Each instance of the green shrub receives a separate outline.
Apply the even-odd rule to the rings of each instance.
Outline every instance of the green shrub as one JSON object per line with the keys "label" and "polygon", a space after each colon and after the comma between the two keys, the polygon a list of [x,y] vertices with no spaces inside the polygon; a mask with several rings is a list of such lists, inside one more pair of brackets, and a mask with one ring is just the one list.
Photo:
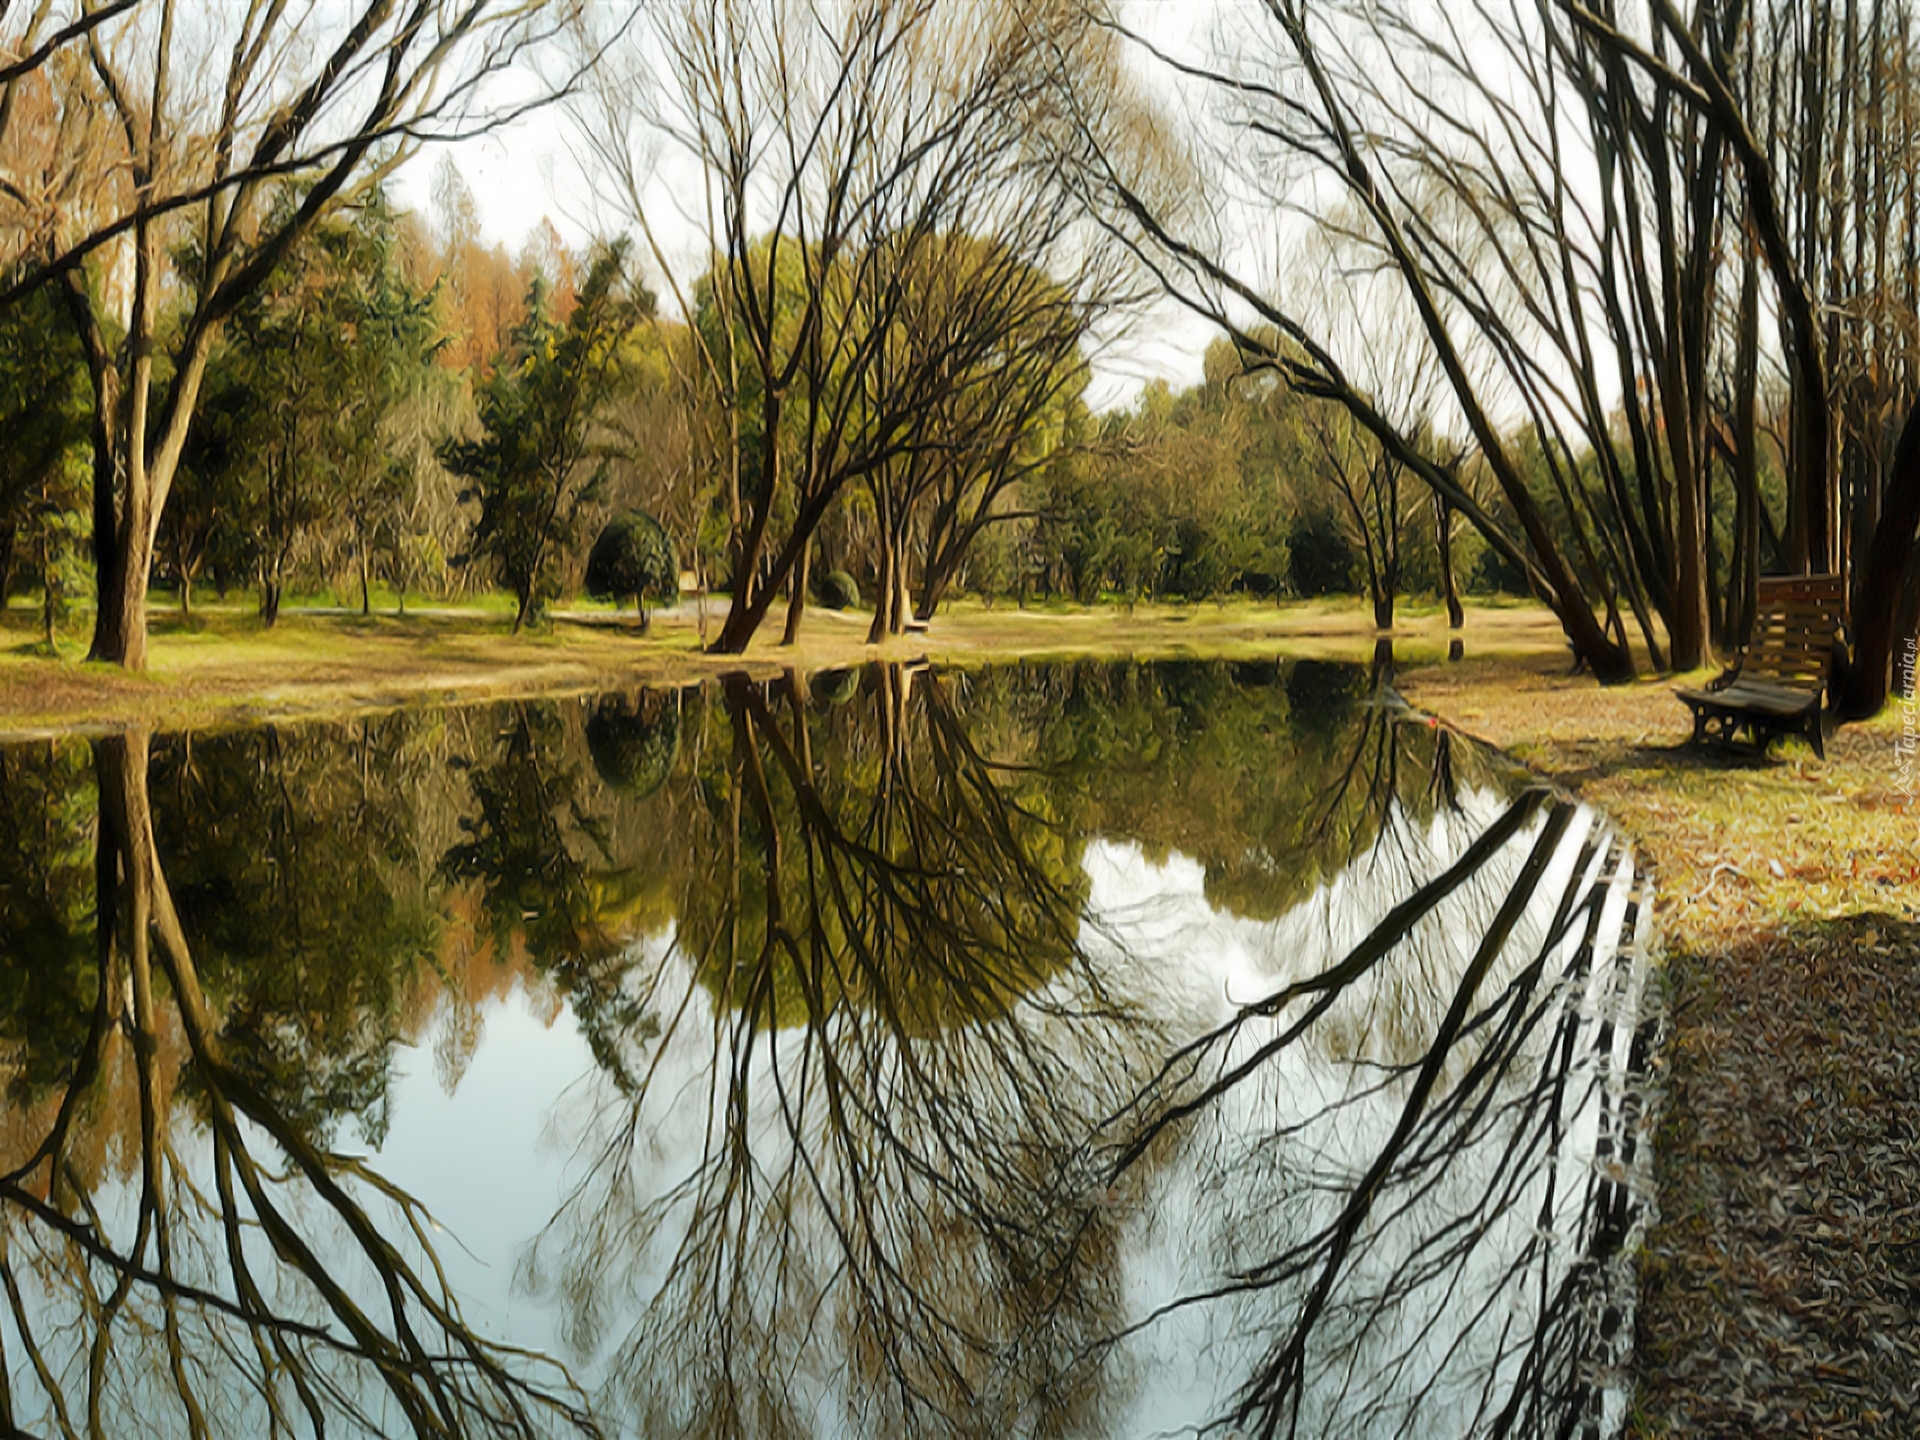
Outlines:
{"label": "green shrub", "polygon": [[670,603],[678,598],[678,564],[670,537],[655,518],[637,509],[610,519],[593,545],[584,577],[587,593],[597,599],[620,601],[633,598],[639,609],[644,630],[648,622],[645,602]]}
{"label": "green shrub", "polygon": [[1360,557],[1351,541],[1329,512],[1321,511],[1298,515],[1288,538],[1290,579],[1295,594],[1306,597],[1337,593],[1357,593],[1360,588]]}
{"label": "green shrub", "polygon": [[824,608],[838,611],[856,607],[862,602],[858,584],[846,570],[835,570],[824,576],[819,588],[819,601]]}

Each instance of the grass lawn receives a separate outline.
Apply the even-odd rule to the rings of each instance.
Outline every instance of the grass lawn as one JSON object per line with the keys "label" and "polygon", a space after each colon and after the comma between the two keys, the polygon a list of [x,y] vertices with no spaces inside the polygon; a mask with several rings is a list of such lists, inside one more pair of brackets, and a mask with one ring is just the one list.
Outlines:
{"label": "grass lawn", "polygon": [[[694,605],[656,617],[650,636],[639,636],[633,616],[590,604],[564,610],[543,626],[512,635],[510,611],[491,598],[471,607],[410,605],[405,618],[388,609],[363,618],[354,607],[288,605],[276,627],[262,627],[251,605],[198,606],[190,621],[166,605],[153,610],[148,672],[133,676],[114,667],[82,663],[87,631],[77,620],[54,659],[43,653],[35,611],[21,602],[0,614],[0,736],[142,724],[176,727],[289,719],[403,705],[694,681],[729,670],[820,669],[878,659],[919,659],[962,666],[1018,658],[1308,655],[1366,660],[1376,641],[1369,617],[1355,601],[1037,608],[985,607],[966,602],[936,618],[929,632],[866,646],[867,613],[809,610],[797,646],[781,648],[777,614],[745,658],[704,655]],[[1558,628],[1538,606],[1511,604],[1472,607],[1463,640],[1471,653],[1516,655],[1560,648]],[[1394,640],[1401,659],[1440,657],[1449,639],[1442,614],[1431,608],[1409,611]]]}

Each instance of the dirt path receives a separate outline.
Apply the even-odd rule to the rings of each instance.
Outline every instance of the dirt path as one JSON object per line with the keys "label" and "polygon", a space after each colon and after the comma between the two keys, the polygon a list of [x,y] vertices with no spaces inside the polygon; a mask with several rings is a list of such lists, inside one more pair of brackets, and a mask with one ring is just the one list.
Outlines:
{"label": "dirt path", "polygon": [[1667,1103],[1657,1145],[1660,1215],[1643,1258],[1637,1393],[1630,1430],[1635,1436],[1920,1436],[1920,812],[1899,789],[1895,749],[1904,719],[1898,709],[1869,725],[1844,727],[1829,743],[1827,764],[1798,747],[1763,766],[1683,749],[1689,718],[1662,683],[1603,690],[1540,658],[1414,670],[1401,685],[1410,701],[1505,749],[1602,807],[1638,839],[1657,875],[1671,1026],[1661,1063]]}

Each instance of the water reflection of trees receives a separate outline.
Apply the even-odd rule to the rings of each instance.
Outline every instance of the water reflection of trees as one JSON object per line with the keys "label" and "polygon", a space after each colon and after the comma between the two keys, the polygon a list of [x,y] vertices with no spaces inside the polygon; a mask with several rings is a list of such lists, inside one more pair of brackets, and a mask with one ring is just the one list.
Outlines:
{"label": "water reflection of trees", "polygon": [[[58,1008],[85,1019],[77,1042],[53,1051],[15,1036],[9,1048],[31,1058],[14,1073],[1,1198],[0,1280],[6,1303],[0,1421],[9,1433],[190,1434],[291,1433],[297,1428],[434,1435],[592,1430],[581,1397],[558,1366],[484,1340],[467,1326],[439,1268],[430,1216],[362,1161],[324,1148],[315,1116],[279,1103],[282,1076],[237,1036],[234,1015],[258,1017],[263,1002],[222,1007],[211,996],[156,843],[147,736],[135,733],[93,743],[92,892],[85,904],[70,844],[40,849],[33,865],[10,869],[8,911],[39,905],[45,924],[8,935],[12,970],[33,985],[50,959]],[[22,811],[8,803],[0,830],[18,843]],[[91,955],[83,961],[74,940],[90,927]]]}
{"label": "water reflection of trees", "polygon": [[[1128,1429],[1157,1381],[1139,1344],[1204,1312],[1198,1343],[1241,1364],[1230,1420],[1256,1430],[1340,1433],[1423,1405],[1462,1432],[1543,1430],[1606,1355],[1611,1249],[1630,1212],[1612,1151],[1634,1134],[1612,936],[1632,929],[1633,879],[1616,841],[1549,797],[1512,791],[1484,754],[1407,717],[1364,669],[1299,664],[1015,667],[951,676],[887,669],[212,736],[156,743],[150,802],[113,745],[0,749],[0,1008],[8,1087],[8,1253],[35,1342],[54,1355],[53,1317],[108,1314],[114,1356],[96,1379],[87,1346],[60,1353],[14,1403],[133,1410],[158,1386],[184,1418],[183,1383],[216,1434],[268,1411],[376,1409],[401,1428],[579,1420],[565,1381],[465,1332],[435,1269],[426,1220],[340,1142],[384,1134],[395,1044],[438,1014],[449,1086],[478,1037],[478,1001],[513,984],[572,1010],[598,1066],[565,1206],[525,1266],[636,1431],[724,1434]],[[1089,915],[1093,845],[1197,862],[1207,902],[1274,977],[1272,994],[1225,1023],[1173,983],[1208,957],[1147,955],[1126,913]],[[1186,1193],[1187,1266],[1155,1326],[1132,1330],[1162,1198]],[[134,935],[151,936],[146,1003],[133,979]],[[37,1367],[12,1340],[16,1377]]]}
{"label": "water reflection of trees", "polygon": [[221,996],[225,1059],[319,1144],[348,1116],[372,1144],[385,1133],[392,1052],[401,1032],[403,1000],[434,942],[435,928],[429,897],[416,878],[422,852],[414,826],[421,762],[406,724],[383,719],[340,732],[270,729],[164,740],[154,753],[152,783],[155,838],[183,935],[211,991]]}
{"label": "water reflection of trees", "polygon": [[[825,1416],[855,1414],[872,1433],[977,1431],[1037,1410],[1053,1425],[1087,1421],[1101,1398],[1079,1356],[1119,1318],[1112,1227],[1071,1190],[1089,1119],[1114,1104],[1145,1054],[1143,1026],[1108,995],[1078,943],[1086,883],[1075,841],[1046,816],[1044,792],[977,750],[939,677],[875,668],[846,704],[817,699],[794,677],[770,685],[729,678],[720,692],[726,735],[699,767],[687,841],[694,855],[671,944],[653,949],[630,984],[658,1028],[632,1049],[617,1096],[595,1119],[588,1167],[533,1267],[570,1305],[576,1344],[607,1348],[612,1382],[647,1433],[812,1434]],[[665,1176],[652,1148],[678,1128],[685,1161]],[[640,1312],[630,1327],[614,1321],[629,1300]]]}
{"label": "water reflection of trees", "polygon": [[[648,1428],[705,1426],[709,1433],[807,1433],[851,1412],[862,1428],[930,1431],[1120,1423],[1144,1371],[1121,1364],[1126,1272],[1141,1220],[1127,1199],[1188,1183],[1207,1195],[1205,1280],[1171,1299],[1175,1310],[1229,1303],[1252,1371],[1231,1419],[1259,1428],[1365,1432],[1365,1414],[1436,1412],[1468,1432],[1548,1428],[1603,1401],[1593,1372],[1619,1338],[1617,1244],[1630,1210],[1619,1172],[1585,1162],[1631,1140],[1633,1121],[1611,1017],[1631,973],[1611,953],[1638,913],[1631,867],[1615,838],[1537,792],[1499,812],[1500,775],[1482,755],[1407,717],[1362,674],[1318,667],[1057,667],[938,678],[875,670],[851,695],[735,679],[680,730],[677,778],[645,787],[689,858],[672,900],[673,933],[608,970],[641,1026],[615,1032],[619,1093],[590,1128],[583,1179],[530,1272],[569,1304],[576,1346],[606,1355],[617,1391]],[[1124,924],[1087,954],[1085,842],[1093,834],[1201,861],[1209,899],[1299,945],[1305,897],[1388,919],[1360,945],[1186,1048],[1148,1085],[1162,1043],[1111,990]],[[1102,1137],[1126,1157],[1102,1182],[1090,1160],[1097,1116],[1116,1116]],[[1334,1098],[1276,1126],[1292,1098]]]}
{"label": "water reflection of trees", "polygon": [[[1609,1368],[1625,1348],[1621,1243],[1635,1206],[1629,1190],[1640,1116],[1631,1076],[1644,1065],[1647,1028],[1635,1021],[1644,904],[1630,856],[1617,835],[1571,804],[1528,789],[1399,903],[1339,961],[1291,981],[1180,1048],[1114,1127],[1118,1174],[1144,1164],[1201,1169],[1211,1206],[1193,1282],[1132,1327],[1136,1333],[1193,1311],[1209,1311],[1206,1333],[1247,1358],[1223,1422],[1257,1436],[1399,1433],[1416,1426],[1459,1435],[1564,1433],[1602,1423],[1621,1390]],[[1310,1040],[1345,1005],[1367,1006],[1381,985],[1407,1010],[1397,1034],[1424,1037],[1407,1053],[1365,1053],[1331,1066]],[[1303,1084],[1317,1092],[1310,1106],[1293,1098]],[[1409,991],[1406,971],[1426,981]]]}
{"label": "water reflection of trees", "polygon": [[1312,660],[1237,663],[1085,664],[988,671],[971,695],[977,720],[1048,778],[1066,824],[1078,831],[1129,840],[1155,859],[1177,850],[1204,866],[1208,900],[1233,914],[1256,919],[1278,919],[1373,848],[1383,827],[1419,825],[1454,803],[1459,787],[1505,783],[1480,750],[1459,751],[1448,732],[1408,723],[1381,670]]}

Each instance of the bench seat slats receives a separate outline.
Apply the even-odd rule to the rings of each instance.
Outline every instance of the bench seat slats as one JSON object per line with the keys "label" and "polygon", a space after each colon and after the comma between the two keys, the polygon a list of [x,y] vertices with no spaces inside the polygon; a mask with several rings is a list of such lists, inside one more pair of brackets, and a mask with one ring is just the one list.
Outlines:
{"label": "bench seat slats", "polygon": [[1723,711],[1752,710],[1783,718],[1798,717],[1819,706],[1822,698],[1821,691],[1737,682],[1725,690],[1714,692],[1683,690],[1677,692],[1684,701]]}
{"label": "bench seat slats", "polygon": [[1777,663],[1744,665],[1740,673],[1748,678],[1769,679],[1804,682],[1810,684],[1824,681],[1828,667],[1813,659],[1781,659]]}

